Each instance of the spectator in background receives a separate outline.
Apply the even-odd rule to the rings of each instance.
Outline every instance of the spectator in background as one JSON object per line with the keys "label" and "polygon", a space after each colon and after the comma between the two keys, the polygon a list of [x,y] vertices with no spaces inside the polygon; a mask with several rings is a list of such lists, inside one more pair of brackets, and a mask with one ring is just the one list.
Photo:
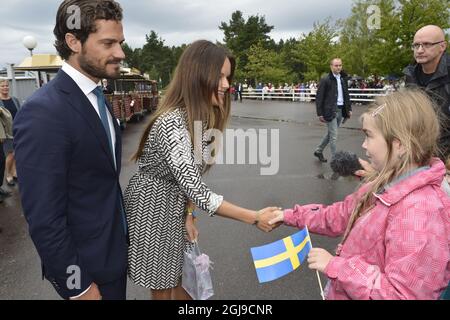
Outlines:
{"label": "spectator in background", "polygon": [[110,94],[114,93],[114,91],[110,85],[109,84],[107,79],[103,79],[102,82],[102,89],[104,94]]}
{"label": "spectator in background", "polygon": [[427,25],[416,32],[412,46],[414,56],[416,63],[404,69],[404,73],[406,76],[406,86],[412,87],[416,86],[424,89],[439,109],[437,114],[440,116],[441,134],[438,141],[439,153],[441,160],[445,161],[450,155],[450,55],[446,53],[447,45],[444,32],[440,27],[432,25]]}
{"label": "spectator in background", "polygon": [[243,87],[242,83],[239,82],[236,86],[235,88],[236,92],[236,98],[235,100],[239,99],[240,102],[242,102],[242,97]]}
{"label": "spectator in background", "polygon": [[[14,155],[13,142],[13,137],[11,133],[11,136],[6,138],[3,143],[3,151],[6,158],[6,162],[5,166],[6,170],[6,181],[9,186],[14,186],[17,180],[16,163]],[[0,82],[0,107],[3,107],[8,110],[12,117],[13,122],[17,113],[20,108],[20,104],[18,99],[14,97],[10,96],[10,90],[9,81],[3,78]]]}
{"label": "spectator in background", "polygon": [[8,137],[12,137],[12,117],[9,111],[5,108],[0,106],[0,202],[1,204],[5,198],[11,194],[2,188],[1,187],[3,184],[5,169],[5,155],[3,149],[3,143]]}

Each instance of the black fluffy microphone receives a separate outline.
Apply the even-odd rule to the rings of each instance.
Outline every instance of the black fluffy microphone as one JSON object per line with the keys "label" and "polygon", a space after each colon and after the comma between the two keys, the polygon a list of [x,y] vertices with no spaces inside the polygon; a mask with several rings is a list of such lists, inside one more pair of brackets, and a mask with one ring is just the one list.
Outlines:
{"label": "black fluffy microphone", "polygon": [[350,152],[344,151],[338,151],[332,159],[330,165],[333,172],[337,173],[341,176],[353,176],[355,171],[363,169],[356,154]]}

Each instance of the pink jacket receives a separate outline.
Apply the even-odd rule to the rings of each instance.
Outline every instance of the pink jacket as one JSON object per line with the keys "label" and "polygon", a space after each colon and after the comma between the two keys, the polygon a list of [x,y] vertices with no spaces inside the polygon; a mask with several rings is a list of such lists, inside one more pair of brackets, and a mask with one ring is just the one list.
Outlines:
{"label": "pink jacket", "polygon": [[[445,172],[444,164],[438,159],[433,159],[430,169],[419,172],[408,178],[399,182],[381,194],[375,194],[377,200],[374,208],[367,214],[357,220],[345,243],[337,247],[336,255],[325,268],[325,273],[330,280],[326,290],[326,299],[438,299],[450,281],[450,198],[440,189]],[[284,211],[284,224],[302,228],[306,225],[312,233],[336,237],[343,235],[352,211],[357,201],[369,187],[365,185],[342,201],[329,206],[314,204],[300,206]]]}

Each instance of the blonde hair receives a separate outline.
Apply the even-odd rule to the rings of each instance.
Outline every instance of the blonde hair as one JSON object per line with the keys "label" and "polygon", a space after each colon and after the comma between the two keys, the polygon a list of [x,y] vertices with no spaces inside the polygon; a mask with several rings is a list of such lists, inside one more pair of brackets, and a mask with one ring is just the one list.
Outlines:
{"label": "blonde hair", "polygon": [[5,78],[0,78],[0,85],[2,83],[6,83],[4,82],[8,83],[9,86],[9,80]]}
{"label": "blonde hair", "polygon": [[[377,128],[383,136],[388,146],[385,165],[380,172],[374,172],[365,178],[364,183],[369,183],[369,189],[358,203],[351,215],[344,237],[344,242],[358,218],[373,208],[375,198],[372,194],[378,192],[386,185],[405,172],[413,165],[424,166],[429,164],[431,159],[437,152],[437,140],[439,136],[439,121],[433,103],[423,91],[406,89],[387,96],[379,98],[373,106],[361,116],[361,121],[366,117],[372,117]],[[398,140],[405,150],[404,154],[398,158],[393,155],[393,141]]]}

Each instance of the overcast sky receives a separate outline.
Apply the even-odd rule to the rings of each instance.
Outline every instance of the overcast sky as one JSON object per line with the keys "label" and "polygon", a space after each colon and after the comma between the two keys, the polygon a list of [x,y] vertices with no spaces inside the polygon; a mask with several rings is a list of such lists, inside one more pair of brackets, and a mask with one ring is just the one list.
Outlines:
{"label": "overcast sky", "polygon": [[[351,13],[352,0],[229,0],[225,1],[205,0],[120,0],[124,13],[124,30],[126,42],[134,48],[143,46],[145,39],[145,35],[154,29],[168,46],[179,45],[199,39],[205,39],[213,41],[223,41],[223,33],[218,27],[221,22],[229,22],[232,12],[239,10],[243,12],[245,17],[258,14],[266,17],[266,23],[275,27],[269,36],[276,40],[293,37],[297,38],[303,33],[309,32],[312,28],[314,22],[323,20],[328,17],[334,19],[347,18]],[[54,27],[56,12],[61,0],[1,0],[0,9],[0,66],[10,63],[19,64],[29,53],[22,43],[23,36],[32,35],[37,39],[38,45],[33,53],[57,53],[53,47],[54,38],[52,31]]]}

